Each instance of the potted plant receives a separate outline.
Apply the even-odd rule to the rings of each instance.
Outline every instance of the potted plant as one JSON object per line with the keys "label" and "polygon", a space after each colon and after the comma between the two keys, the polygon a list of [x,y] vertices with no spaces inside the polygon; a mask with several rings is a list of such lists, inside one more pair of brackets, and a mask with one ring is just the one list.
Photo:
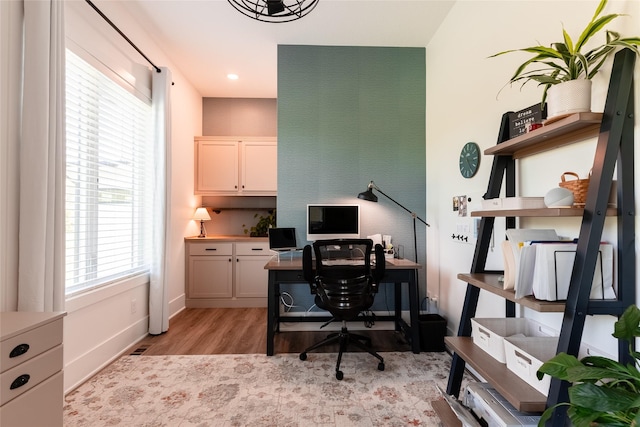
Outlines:
{"label": "potted plant", "polygon": [[640,334],[640,308],[631,304],[615,324],[613,336],[629,343],[630,354],[635,358],[635,364],[624,365],[608,358],[596,356],[589,356],[579,360],[575,357],[564,353],[559,354],[542,365],[536,374],[540,380],[544,373],[572,383],[568,390],[570,402],[562,402],[547,409],[543,414],[538,426],[543,426],[555,407],[568,405],[567,414],[574,426],[640,426],[640,353],[633,351],[632,343]]}
{"label": "potted plant", "polygon": [[[583,53],[592,37],[604,29],[607,24],[622,15],[618,14],[601,15],[608,1],[601,0],[591,20],[575,42],[563,27],[563,41],[551,43],[549,47],[542,45],[500,52],[490,57],[494,57],[513,52],[526,52],[534,56],[520,65],[510,79],[508,83],[522,82],[523,85],[533,80],[544,87],[542,102],[543,107],[548,95],[549,99],[547,107],[549,118],[581,111],[590,111],[591,93],[591,80],[598,72],[609,56],[615,53],[618,48],[630,48],[639,55],[640,37],[621,38],[618,32],[606,30],[606,42]],[[563,90],[572,90],[576,89],[583,94],[580,105],[574,106],[570,104],[572,98],[567,98]]]}
{"label": "potted plant", "polygon": [[[259,219],[255,226],[253,226],[249,229],[245,228],[243,233],[251,235],[249,237],[266,237],[268,234],[268,229],[276,226],[276,210],[274,209],[268,210],[266,217],[257,213],[253,217]],[[242,227],[247,227],[244,223]]]}

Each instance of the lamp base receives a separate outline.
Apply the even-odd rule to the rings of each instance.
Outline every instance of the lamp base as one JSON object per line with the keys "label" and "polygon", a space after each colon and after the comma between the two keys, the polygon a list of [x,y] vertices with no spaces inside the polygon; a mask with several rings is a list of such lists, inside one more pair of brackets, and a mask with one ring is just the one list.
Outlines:
{"label": "lamp base", "polygon": [[206,231],[204,226],[204,222],[205,221],[201,220],[200,234],[198,237],[199,238],[205,238],[206,236]]}

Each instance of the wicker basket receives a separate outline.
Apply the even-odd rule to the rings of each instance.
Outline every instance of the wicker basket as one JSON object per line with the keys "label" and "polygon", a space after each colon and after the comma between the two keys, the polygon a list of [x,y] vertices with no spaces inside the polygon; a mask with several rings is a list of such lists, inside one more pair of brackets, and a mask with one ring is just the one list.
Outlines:
{"label": "wicker basket", "polygon": [[[584,205],[586,202],[586,198],[590,180],[590,177],[585,179],[580,179],[578,174],[573,172],[564,172],[561,177],[561,181],[559,184],[560,187],[570,190],[574,196],[574,205]],[[569,175],[576,178],[571,180],[566,180],[565,175]]]}

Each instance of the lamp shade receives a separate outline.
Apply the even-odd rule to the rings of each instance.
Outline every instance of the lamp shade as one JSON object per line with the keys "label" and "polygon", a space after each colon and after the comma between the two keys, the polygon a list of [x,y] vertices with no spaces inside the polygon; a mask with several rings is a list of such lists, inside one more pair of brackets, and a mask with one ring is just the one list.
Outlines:
{"label": "lamp shade", "polygon": [[360,199],[372,202],[376,202],[378,201],[378,197],[373,193],[373,188],[370,187],[364,192],[359,193],[357,197]]}
{"label": "lamp shade", "polygon": [[203,221],[204,220],[210,220],[211,218],[206,208],[204,207],[199,207],[201,208],[197,208],[194,214],[192,219],[197,220]]}

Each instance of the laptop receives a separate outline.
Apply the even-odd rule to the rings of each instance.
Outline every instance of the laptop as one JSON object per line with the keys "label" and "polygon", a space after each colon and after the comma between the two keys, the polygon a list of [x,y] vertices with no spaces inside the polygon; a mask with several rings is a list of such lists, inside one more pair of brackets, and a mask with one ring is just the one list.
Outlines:
{"label": "laptop", "polygon": [[295,228],[291,227],[284,227],[282,228],[272,228],[268,229],[269,247],[271,250],[283,252],[288,251],[302,250],[297,245]]}

